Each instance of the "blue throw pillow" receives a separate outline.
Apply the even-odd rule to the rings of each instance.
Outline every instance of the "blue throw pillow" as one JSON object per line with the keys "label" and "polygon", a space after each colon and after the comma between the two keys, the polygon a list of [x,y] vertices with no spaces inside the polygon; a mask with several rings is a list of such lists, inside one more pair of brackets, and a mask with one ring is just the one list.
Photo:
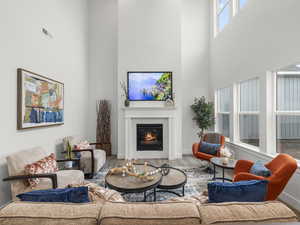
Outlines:
{"label": "blue throw pillow", "polygon": [[58,189],[38,190],[20,194],[16,196],[22,201],[41,202],[62,202],[81,203],[85,203],[90,202],[88,194],[88,187],[76,187],[72,188]]}
{"label": "blue throw pillow", "polygon": [[258,176],[268,177],[271,176],[271,171],[267,168],[265,166],[263,162],[262,161],[258,161],[254,163],[250,170],[250,173]]}
{"label": "blue throw pillow", "polygon": [[244,181],[231,183],[225,182],[216,182],[208,183],[208,189],[209,201],[210,203],[231,202],[258,202],[265,201],[267,191],[267,187],[268,181],[264,180],[252,180],[248,181]]}
{"label": "blue throw pillow", "polygon": [[215,144],[209,143],[202,141],[200,144],[199,150],[197,151],[212,155],[216,155],[221,146],[220,144]]}

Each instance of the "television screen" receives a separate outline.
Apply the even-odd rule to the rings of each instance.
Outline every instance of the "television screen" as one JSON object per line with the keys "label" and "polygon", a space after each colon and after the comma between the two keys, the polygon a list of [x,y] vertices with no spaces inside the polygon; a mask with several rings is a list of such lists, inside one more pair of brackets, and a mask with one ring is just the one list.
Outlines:
{"label": "television screen", "polygon": [[172,72],[128,72],[128,82],[127,86],[128,90],[128,97],[130,101],[164,101],[169,98],[172,98]]}

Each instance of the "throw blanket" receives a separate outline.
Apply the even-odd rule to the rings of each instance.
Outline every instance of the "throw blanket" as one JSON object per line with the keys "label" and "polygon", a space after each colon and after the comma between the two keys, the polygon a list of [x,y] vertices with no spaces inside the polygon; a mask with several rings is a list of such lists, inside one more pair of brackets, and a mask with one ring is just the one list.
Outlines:
{"label": "throw blanket", "polygon": [[89,194],[89,198],[91,202],[100,202],[102,203],[106,201],[119,202],[125,202],[121,194],[116,191],[108,189],[106,189],[94,183],[86,182],[86,181],[80,184],[71,184],[67,186],[70,187],[77,187],[84,186],[88,187]]}

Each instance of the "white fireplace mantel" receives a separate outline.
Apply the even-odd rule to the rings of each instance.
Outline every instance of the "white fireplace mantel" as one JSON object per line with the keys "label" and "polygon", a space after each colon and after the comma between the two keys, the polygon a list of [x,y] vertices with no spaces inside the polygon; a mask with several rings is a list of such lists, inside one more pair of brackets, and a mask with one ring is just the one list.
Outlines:
{"label": "white fireplace mantel", "polygon": [[[177,118],[176,107],[129,107],[127,108],[123,108],[124,113],[123,113],[125,124],[125,159],[143,158],[147,159],[152,158],[168,158],[169,160],[173,160],[181,157],[180,148],[177,147],[177,143],[176,139],[178,130],[177,127]],[[155,151],[137,151],[136,142],[136,122],[141,123],[161,123],[165,124],[164,129],[164,147],[163,152]]]}

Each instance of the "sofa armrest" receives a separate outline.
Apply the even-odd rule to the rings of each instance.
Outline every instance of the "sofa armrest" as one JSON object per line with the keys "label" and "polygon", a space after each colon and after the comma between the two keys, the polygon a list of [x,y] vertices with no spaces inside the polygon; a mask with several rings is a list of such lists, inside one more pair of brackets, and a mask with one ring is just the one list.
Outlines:
{"label": "sofa armrest", "polygon": [[244,172],[241,172],[234,176],[233,182],[243,181],[252,180],[268,180],[265,177],[259,176],[252,174]]}
{"label": "sofa armrest", "polygon": [[236,175],[242,172],[244,172],[248,173],[253,165],[254,163],[252,161],[246,160],[238,160],[234,169],[234,174]]}
{"label": "sofa armrest", "polygon": [[194,156],[197,156],[198,150],[200,147],[200,143],[194,143],[192,147],[192,151]]}
{"label": "sofa armrest", "polygon": [[77,150],[73,150],[73,152],[89,152],[91,155],[91,175],[93,178],[94,172],[94,162],[95,164],[94,159],[94,149],[75,149]]}
{"label": "sofa armrest", "polygon": [[52,183],[53,190],[54,188],[55,190],[58,186],[57,181],[57,174],[52,174],[48,173],[50,174],[39,174],[23,175],[10,176],[8,177],[3,179],[3,181],[8,181],[21,180],[35,178],[47,178],[51,179]]}

